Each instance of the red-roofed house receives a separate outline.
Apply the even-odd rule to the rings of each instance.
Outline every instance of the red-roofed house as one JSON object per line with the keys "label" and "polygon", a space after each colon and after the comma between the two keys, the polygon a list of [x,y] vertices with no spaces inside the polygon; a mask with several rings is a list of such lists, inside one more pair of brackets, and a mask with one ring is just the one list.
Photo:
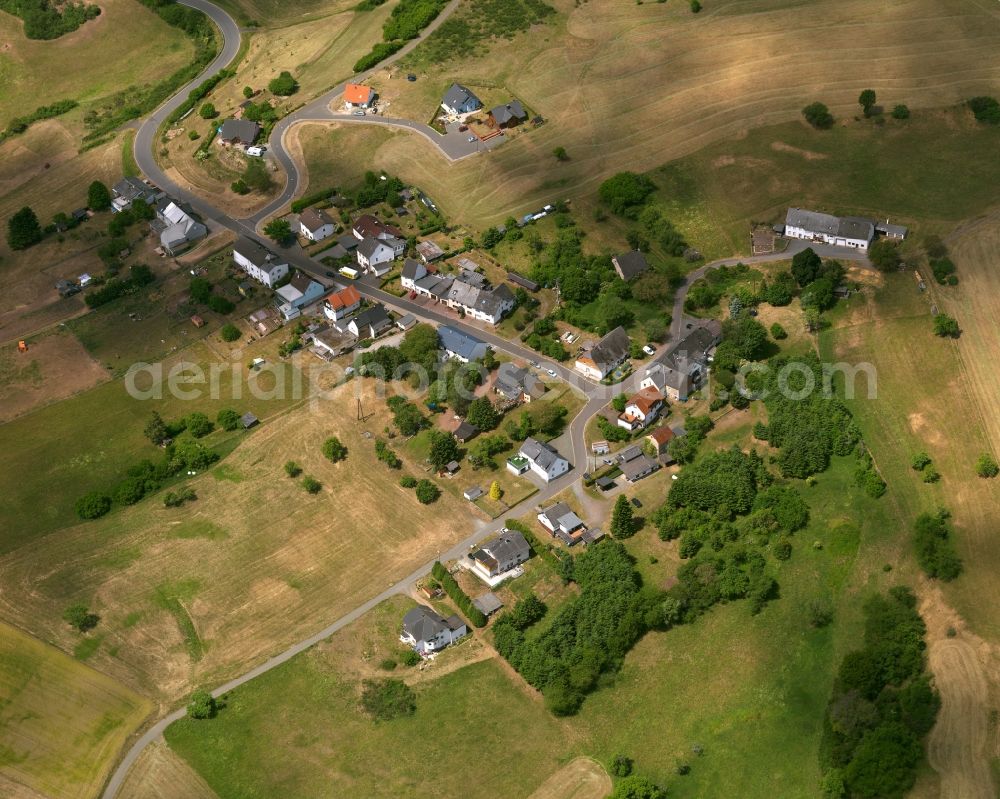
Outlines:
{"label": "red-roofed house", "polygon": [[374,103],[376,95],[375,91],[370,87],[359,84],[347,84],[344,91],[344,101],[348,106],[360,108],[368,108]]}
{"label": "red-roofed house", "polygon": [[665,425],[651,431],[645,438],[653,447],[658,455],[667,451],[667,447],[669,443],[675,436],[673,430],[669,427]]}
{"label": "red-roofed house", "polygon": [[333,321],[339,321],[360,308],[361,296],[357,289],[352,285],[328,296],[323,304],[324,314]]}
{"label": "red-roofed house", "polygon": [[624,410],[618,417],[618,425],[630,431],[644,428],[657,419],[665,404],[665,397],[657,390],[651,387],[642,389],[629,399]]}

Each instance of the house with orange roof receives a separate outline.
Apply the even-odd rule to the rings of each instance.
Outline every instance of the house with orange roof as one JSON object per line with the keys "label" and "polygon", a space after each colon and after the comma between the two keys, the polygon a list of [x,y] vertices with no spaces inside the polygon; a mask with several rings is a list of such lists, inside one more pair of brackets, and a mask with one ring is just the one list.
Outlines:
{"label": "house with orange roof", "polygon": [[362,298],[359,292],[352,284],[331,294],[326,298],[323,304],[323,310],[326,317],[333,321],[340,321],[360,308]]}
{"label": "house with orange roof", "polygon": [[646,439],[651,445],[658,455],[665,453],[671,440],[676,437],[676,433],[668,426],[664,425],[655,429],[646,435]]}
{"label": "house with orange roof", "polygon": [[625,408],[618,418],[618,425],[630,431],[643,429],[658,418],[665,405],[665,397],[656,389],[651,387],[641,389],[628,400]]}
{"label": "house with orange roof", "polygon": [[374,89],[365,85],[357,84],[347,84],[344,91],[344,100],[346,105],[353,108],[370,108],[374,103],[376,96]]}

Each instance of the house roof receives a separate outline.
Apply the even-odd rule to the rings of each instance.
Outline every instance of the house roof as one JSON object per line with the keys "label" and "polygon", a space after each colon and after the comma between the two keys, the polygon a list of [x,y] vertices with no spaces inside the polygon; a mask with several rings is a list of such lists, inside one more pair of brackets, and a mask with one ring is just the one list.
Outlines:
{"label": "house roof", "polygon": [[326,301],[334,311],[353,306],[361,301],[361,296],[359,292],[352,284],[342,289],[329,295],[326,299]]}
{"label": "house roof", "polygon": [[326,225],[333,225],[333,220],[323,210],[312,208],[308,208],[300,214],[299,218],[300,224],[304,225],[310,232],[315,232]]}
{"label": "house roof", "polygon": [[403,619],[403,629],[405,633],[411,636],[418,642],[431,640],[444,631],[457,629],[461,624],[452,626],[451,619],[447,620],[431,609],[421,604],[406,613]]}
{"label": "house roof", "polygon": [[509,399],[518,399],[522,393],[528,393],[533,399],[545,393],[545,388],[537,376],[525,367],[518,367],[508,361],[499,365],[497,378],[494,383],[495,390]]}
{"label": "house roof", "polygon": [[358,245],[358,239],[351,233],[346,233],[337,238],[338,244],[348,251],[355,249]]}
{"label": "house roof", "polygon": [[241,416],[241,423],[244,428],[249,428],[257,424],[259,420],[253,413],[247,412]]}
{"label": "house roof", "polygon": [[515,559],[526,560],[530,553],[530,548],[524,536],[519,531],[503,528],[497,537],[483,544],[480,549],[488,554],[499,562]]}
{"label": "house roof", "polygon": [[639,391],[628,400],[627,406],[636,406],[644,415],[648,415],[656,405],[663,402],[664,398],[660,391],[653,387],[647,387]]}
{"label": "house roof", "polygon": [[433,241],[421,241],[416,246],[416,250],[425,260],[429,261],[437,259],[444,255],[444,250]]}
{"label": "house roof", "polygon": [[482,107],[482,103],[476,95],[466,87],[460,84],[454,83],[446,92],[442,100],[442,105],[451,108],[457,108],[465,106],[470,100],[476,108]]}
{"label": "house roof", "polygon": [[371,237],[365,237],[358,246],[357,250],[364,258],[369,259],[373,257],[380,249],[384,248],[391,251],[392,248],[384,242]]}
{"label": "house roof", "polygon": [[613,260],[621,274],[622,278],[627,281],[648,270],[649,266],[645,256],[640,250],[633,250],[628,252],[614,257]]}
{"label": "house roof", "polygon": [[478,486],[474,486],[465,490],[463,495],[468,501],[473,501],[484,495],[484,492],[482,488]]}
{"label": "house roof", "polygon": [[628,481],[634,481],[644,475],[659,468],[659,464],[641,452],[638,456],[625,461],[620,464],[620,469]]}
{"label": "house roof", "polygon": [[447,351],[470,361],[483,357],[486,353],[487,347],[486,343],[471,335],[450,326],[440,326],[438,332],[442,347]]}
{"label": "house roof", "polygon": [[607,334],[596,344],[592,348],[588,354],[596,366],[603,368],[608,368],[626,358],[630,351],[630,340],[623,327],[619,326]]}
{"label": "house roof", "polygon": [[800,228],[813,233],[870,241],[874,235],[874,222],[869,219],[858,217],[838,217],[828,214],[797,208],[789,208],[786,213],[786,225]]}
{"label": "house roof", "polygon": [[245,236],[241,236],[237,238],[234,247],[234,252],[238,252],[242,256],[256,266],[262,268],[276,265],[284,262],[277,260],[277,257],[258,242]]}
{"label": "house roof", "polygon": [[392,323],[391,319],[385,309],[380,303],[367,309],[356,316],[352,321],[360,331],[364,327],[369,327],[376,331]]}
{"label": "house roof", "polygon": [[529,437],[523,443],[519,450],[520,455],[527,458],[546,470],[553,464],[562,457],[555,448],[545,442]]}
{"label": "house roof", "polygon": [[402,236],[401,231],[395,227],[385,224],[369,213],[359,216],[353,225],[353,230],[361,233],[362,238],[367,237],[380,239],[390,236]]}
{"label": "house roof", "polygon": [[530,291],[536,291],[540,288],[539,284],[513,271],[507,271],[507,277],[511,282],[524,288]]}
{"label": "house roof", "polygon": [[618,459],[620,463],[625,463],[642,455],[642,449],[637,445],[633,445],[618,453]]}
{"label": "house roof", "polygon": [[368,104],[374,96],[374,90],[370,87],[359,84],[354,84],[350,83],[345,86],[344,93],[344,100],[349,103],[354,104]]}
{"label": "house roof", "polygon": [[686,395],[690,389],[691,381],[690,375],[685,371],[674,367],[662,362],[656,362],[648,367],[645,374],[646,378],[651,380],[656,389],[662,392],[668,387],[681,394]]}
{"label": "house roof", "polygon": [[653,443],[659,447],[668,443],[675,437],[674,431],[665,425],[651,431],[647,436]]}
{"label": "house roof", "polygon": [[410,258],[406,258],[403,267],[401,277],[415,281],[427,274],[426,267],[418,261]]}
{"label": "house roof", "polygon": [[245,144],[252,144],[256,139],[260,131],[260,127],[258,123],[252,120],[240,119],[229,119],[224,122],[221,127],[219,133],[220,137],[226,141],[238,141]]}
{"label": "house roof", "polygon": [[506,104],[498,106],[492,109],[490,113],[498,124],[505,124],[514,119],[523,120],[527,118],[527,114],[519,100],[514,99]]}
{"label": "house roof", "polygon": [[580,528],[585,526],[585,522],[564,502],[560,502],[547,508],[542,511],[541,515],[545,516],[551,525],[557,529],[570,533]]}
{"label": "house roof", "polygon": [[908,231],[907,227],[901,225],[889,224],[887,220],[885,223],[876,223],[875,227],[876,231],[883,234],[901,238],[905,238]]}
{"label": "house roof", "polygon": [[304,295],[307,294],[314,284],[322,289],[322,286],[307,275],[301,272],[296,272],[288,284],[294,287]]}
{"label": "house roof", "polygon": [[456,439],[463,441],[467,440],[475,436],[480,431],[477,427],[463,420],[458,426],[453,433]]}
{"label": "house roof", "polygon": [[472,600],[474,606],[487,616],[491,615],[503,607],[502,601],[492,592],[488,592]]}

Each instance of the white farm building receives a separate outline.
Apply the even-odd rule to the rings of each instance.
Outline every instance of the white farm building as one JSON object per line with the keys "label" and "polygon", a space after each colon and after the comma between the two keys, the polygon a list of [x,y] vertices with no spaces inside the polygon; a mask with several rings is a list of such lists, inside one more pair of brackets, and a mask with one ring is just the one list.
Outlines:
{"label": "white farm building", "polygon": [[787,237],[822,242],[833,246],[850,247],[863,251],[867,250],[875,235],[875,225],[872,220],[858,217],[837,217],[832,215],[795,208],[788,208],[783,234]]}

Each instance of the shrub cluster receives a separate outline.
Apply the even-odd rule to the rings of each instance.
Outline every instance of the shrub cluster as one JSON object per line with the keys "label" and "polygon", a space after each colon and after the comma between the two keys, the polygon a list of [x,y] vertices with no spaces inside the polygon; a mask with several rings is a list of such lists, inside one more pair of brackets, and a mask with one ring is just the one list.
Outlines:
{"label": "shrub cluster", "polygon": [[939,509],[935,514],[925,513],[918,516],[914,524],[914,544],[917,561],[921,568],[928,576],[948,582],[958,577],[962,571],[962,563],[953,543],[949,522],[950,514],[946,509]]}
{"label": "shrub cluster", "polygon": [[0,0],[0,9],[22,19],[24,24],[24,31],[27,38],[39,40],[53,40],[76,30],[87,21],[100,15],[101,11],[100,7],[90,4],[71,2],[55,5],[46,0]]}
{"label": "shrub cluster", "polygon": [[436,562],[432,568],[432,574],[455,604],[476,627],[484,627],[487,622],[486,616],[472,604],[472,601],[462,589],[454,578],[440,562]]}
{"label": "shrub cluster", "polygon": [[87,293],[84,300],[89,308],[94,308],[101,306],[121,297],[135,292],[139,289],[153,282],[155,278],[150,268],[142,264],[137,264],[130,267],[129,277],[124,279],[113,277],[98,288]]}

